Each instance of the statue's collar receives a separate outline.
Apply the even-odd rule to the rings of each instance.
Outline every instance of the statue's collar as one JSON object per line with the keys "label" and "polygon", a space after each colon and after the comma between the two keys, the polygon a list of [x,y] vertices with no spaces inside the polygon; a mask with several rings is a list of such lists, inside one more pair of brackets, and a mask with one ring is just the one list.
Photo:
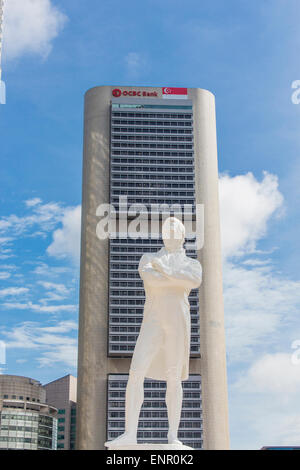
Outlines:
{"label": "statue's collar", "polygon": [[171,252],[170,252],[164,247],[162,247],[160,251],[160,253],[164,255],[177,254],[177,255],[180,254],[185,255],[185,249],[182,247],[178,248],[178,249]]}

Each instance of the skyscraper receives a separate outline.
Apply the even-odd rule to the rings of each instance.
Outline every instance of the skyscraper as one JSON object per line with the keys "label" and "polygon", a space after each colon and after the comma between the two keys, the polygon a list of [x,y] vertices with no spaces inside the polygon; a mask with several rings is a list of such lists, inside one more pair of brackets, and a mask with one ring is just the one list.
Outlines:
{"label": "skyscraper", "polygon": [[[103,86],[87,91],[85,101],[84,160],[83,173],[82,232],[78,388],[78,423],[77,448],[102,449],[104,441],[118,436],[124,429],[124,399],[130,361],[142,319],[144,298],[143,285],[137,271],[139,260],[143,253],[158,251],[162,244],[161,237],[153,236],[134,239],[125,233],[135,214],[126,210],[134,204],[143,204],[146,209],[166,205],[171,206],[175,204],[190,211],[191,218],[195,219],[197,205],[204,205],[204,247],[200,250],[188,249],[186,255],[199,258],[203,268],[203,283],[199,291],[195,290],[190,294],[191,321],[190,379],[184,384],[184,398],[179,438],[186,444],[195,448],[224,449],[229,447],[226,370],[219,219],[217,153],[214,96],[206,90],[181,88],[121,87]],[[145,399],[140,418],[138,436],[139,442],[164,442],[167,434],[167,416],[164,403],[165,383],[147,380],[145,384]],[[116,233],[109,239],[98,239],[96,232],[101,212],[100,205],[107,203],[114,205],[117,224]]]}
{"label": "skyscraper", "polygon": [[68,375],[53,381],[43,386],[46,392],[46,400],[47,404],[54,406],[58,409],[57,450],[72,450],[75,448],[76,432],[76,414],[77,378],[69,374]]}

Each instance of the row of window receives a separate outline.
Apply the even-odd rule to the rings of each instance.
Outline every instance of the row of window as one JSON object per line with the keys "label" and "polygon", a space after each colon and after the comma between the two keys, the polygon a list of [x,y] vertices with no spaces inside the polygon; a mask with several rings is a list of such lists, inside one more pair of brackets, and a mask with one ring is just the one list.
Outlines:
{"label": "row of window", "polygon": [[[110,314],[110,322],[116,324],[140,324],[142,321],[142,312],[140,317],[121,317],[119,316],[122,310],[122,314],[126,313],[130,314],[132,313],[132,309],[128,309],[120,308],[122,309],[111,309],[111,313],[113,310],[117,311],[116,310],[118,311]],[[191,309],[191,322],[194,326],[198,324],[198,318],[195,318],[198,313],[196,307],[195,309]],[[127,310],[129,312],[124,312],[123,310]],[[117,316],[112,316],[115,314]],[[138,310],[140,309],[135,309]],[[140,312],[135,312],[138,313]]]}
{"label": "row of window", "polygon": [[5,414],[5,412],[4,411],[1,415],[1,420],[16,420],[35,421],[39,421],[39,416],[37,415],[33,416],[29,414],[14,414],[16,415],[10,414]]}
{"label": "row of window", "polygon": [[[125,150],[112,150],[111,159],[113,163],[116,157],[132,156],[155,157],[157,156],[162,157],[182,157],[189,158],[193,157],[193,152],[187,151],[179,151],[175,152],[167,151],[163,151],[155,150],[157,151],[137,150]],[[151,158],[148,163],[154,163],[157,161]],[[142,163],[146,163],[148,159],[141,159]],[[170,163],[168,159],[164,162],[169,165]],[[158,160],[159,163],[163,163],[163,161]],[[186,160],[181,160],[184,161]]]}
{"label": "row of window", "polygon": [[124,133],[128,134],[129,133],[135,134],[133,133],[154,134],[163,134],[188,135],[192,135],[192,129],[179,128],[179,129],[168,128],[148,127],[147,128],[143,127],[112,127],[112,137],[114,138],[116,134],[120,134]]}
{"label": "row of window", "polygon": [[180,142],[178,143],[187,142],[193,142],[193,137],[183,135],[178,137],[176,136],[161,136],[149,135],[145,136],[141,135],[113,135],[112,138],[112,142],[115,141],[133,141],[131,142],[139,141],[143,141],[148,142],[146,141],[157,142]]}
{"label": "row of window", "polygon": [[[166,382],[164,381],[150,381],[149,379],[144,381],[144,388],[161,389],[166,389]],[[110,380],[109,383],[109,390],[112,389],[126,389],[127,385],[127,381],[114,380]],[[197,381],[193,381],[189,380],[182,383],[183,390],[184,389],[195,389],[200,390],[201,388],[201,382]]]}
{"label": "row of window", "polygon": [[[165,398],[165,390],[163,391],[159,391],[156,390],[152,391],[145,391],[144,394],[144,399],[161,398],[163,401]],[[183,399],[191,399],[200,400],[201,396],[200,392],[195,392],[187,391],[189,392],[184,391],[183,394]],[[109,399],[121,398],[125,398],[125,390],[123,391],[109,391],[108,395]]]}
{"label": "row of window", "polygon": [[[152,408],[154,409],[158,408],[162,409],[166,409],[166,405],[164,401],[160,400],[161,401],[145,401],[143,404],[143,409],[147,409]],[[202,401],[187,401],[187,400],[182,403],[183,408],[188,409],[196,409],[198,410],[202,408]],[[110,401],[108,405],[108,409],[113,409],[118,408],[122,410],[125,408],[125,402],[124,400],[122,401]]]}
{"label": "row of window", "polygon": [[[162,212],[159,208],[153,207],[153,205],[157,205],[166,204],[172,205],[175,201],[169,200],[154,197],[150,197],[146,199],[134,198],[128,198],[128,204],[142,204],[147,207],[144,208],[142,207],[134,209],[139,213],[147,213],[148,209],[151,209],[153,213]],[[188,199],[184,199],[181,196],[180,201],[176,200],[176,204],[181,204],[181,206],[185,206],[185,212],[191,214],[195,214],[196,208],[191,204],[192,198]],[[115,209],[117,212],[118,207],[121,206],[121,210],[123,209],[122,204],[123,203],[119,204],[119,198],[112,197],[111,204],[115,205]],[[126,211],[127,214],[127,208],[121,212]]]}
{"label": "row of window", "polygon": [[[131,305],[129,306],[136,305],[144,305],[144,299],[142,300],[138,299],[134,299],[128,298],[128,300],[120,299],[115,299],[111,298],[111,304],[116,305]],[[197,306],[197,299],[196,301],[192,300],[190,300],[190,306]],[[130,297],[130,293],[128,293],[128,297]]]}
{"label": "row of window", "polygon": [[[185,173],[193,173],[194,169],[193,165],[187,162],[178,162],[179,167],[172,166],[166,165],[168,166],[153,166],[147,167],[149,166],[139,165],[137,168],[135,165],[129,166],[112,165],[111,172],[113,174],[120,171],[129,172],[134,171],[134,173],[139,172],[147,172],[151,174],[152,172],[165,173],[176,173],[180,172]],[[156,165],[159,163],[154,161],[152,165]],[[126,177],[129,175],[125,175]]]}
{"label": "row of window", "polygon": [[[152,181],[161,180],[162,182],[167,181],[194,181],[194,175],[180,175],[180,176],[173,174],[175,175],[160,174],[162,175],[150,174],[152,175],[146,174],[133,174],[130,176],[130,180],[140,180],[138,181],[150,180]],[[112,175],[112,180],[120,179],[125,179],[127,175],[118,175],[114,174],[116,175]],[[113,181],[112,182],[112,184],[116,184]],[[138,185],[134,185],[132,186],[136,186]]]}
{"label": "row of window", "polygon": [[150,164],[150,165],[163,164],[170,166],[171,164],[178,165],[188,165],[186,164],[193,166],[193,160],[189,159],[191,157],[176,159],[159,159],[159,160],[144,158],[143,159],[139,158],[126,158],[121,155],[121,158],[117,158],[113,157],[112,164],[112,166],[116,166],[117,162],[122,164],[127,163],[134,165],[139,164],[143,165]]}
{"label": "row of window", "polygon": [[[139,326],[134,326],[130,327],[126,326],[111,326],[110,329],[110,333],[114,333],[112,334],[119,333],[139,333]],[[196,328],[192,328],[191,331],[192,334],[196,334],[198,333],[198,329]]]}
{"label": "row of window", "polygon": [[37,427],[35,428],[27,426],[22,426],[4,425],[4,424],[0,426],[0,430],[3,431],[9,431],[28,432],[32,432],[36,433],[38,428]]}
{"label": "row of window", "polygon": [[[168,421],[139,421],[139,429],[147,429],[151,428],[154,429],[168,429],[169,425]],[[180,430],[185,429],[196,429],[200,431],[202,430],[202,422],[193,421],[191,422],[181,422],[179,428]],[[120,428],[124,429],[125,427],[125,421],[110,421],[109,420],[108,425],[110,429],[116,428]]]}
{"label": "row of window", "polygon": [[192,150],[193,148],[192,144],[175,143],[142,143],[137,143],[129,142],[131,143],[119,142],[113,142],[112,145],[111,145],[113,149],[120,148],[122,149],[127,148],[139,148],[148,149],[146,148],[155,149],[173,149],[188,150]]}
{"label": "row of window", "polygon": [[[119,252],[138,253],[142,253],[140,254],[147,253],[155,253],[159,250],[157,246],[138,246],[131,244],[127,244],[127,246],[123,245],[115,244],[111,245],[110,250],[111,254],[113,252]],[[189,251],[193,251],[191,250],[186,250]],[[195,253],[195,257],[197,256]]]}
{"label": "row of window", "polygon": [[[137,244],[148,245],[146,244],[156,245],[160,245],[161,248],[163,245],[162,239],[160,235],[158,238],[142,238],[137,240],[129,238],[113,238],[109,241],[111,245],[126,244],[131,245],[129,244],[136,246]],[[186,237],[186,241],[193,240],[187,237]]]}
{"label": "row of window", "polygon": [[158,113],[126,112],[114,112],[116,111],[112,112],[112,116],[113,118],[118,117],[141,118],[161,118],[168,119],[172,118],[177,119],[192,119],[192,114],[188,113],[179,113],[181,114],[173,113]]}
{"label": "row of window", "polygon": [[180,120],[176,119],[170,121],[161,119],[160,120],[150,119],[152,120],[140,119],[137,120],[133,119],[119,119],[115,118],[117,119],[112,119],[112,125],[119,125],[140,126],[140,125],[147,126],[165,126],[170,127],[168,126],[177,127],[191,127],[193,123],[191,120]]}
{"label": "row of window", "polygon": [[[152,175],[147,174],[147,175],[142,173],[138,174],[139,173],[130,175],[130,181],[126,182],[122,182],[125,184],[130,184],[134,187],[140,187],[136,184],[132,184],[132,180],[138,180],[139,184],[143,184],[145,180],[151,180],[151,184],[156,181],[158,180],[162,183],[169,181],[171,182],[178,181],[194,181],[194,175],[171,175],[163,174],[159,175],[151,174]],[[114,182],[114,181],[118,179],[125,179],[125,176],[117,175],[112,175],[112,178],[111,185],[118,184]],[[142,181],[143,183],[140,182]]]}
{"label": "row of window", "polygon": [[[174,198],[174,203],[179,203],[178,199],[182,200],[182,197],[189,197],[189,204],[191,204],[191,199],[195,199],[195,195],[193,190],[189,191],[183,191],[179,190],[171,192],[169,191],[155,191],[151,190],[151,191],[144,190],[144,191],[139,190],[133,191],[135,190],[116,189],[118,190],[112,189],[111,199],[116,200],[120,203],[119,198],[116,198],[116,196],[138,196],[133,200],[136,200],[141,197],[147,196],[152,198],[159,198],[160,203],[164,203],[164,199],[167,197],[171,197]],[[129,197],[127,203],[131,200]],[[163,198],[163,200],[160,199]],[[122,205],[122,200],[121,203]]]}
{"label": "row of window", "polygon": [[114,188],[118,187],[125,188],[132,188],[130,187],[139,188],[149,188],[153,189],[160,188],[165,190],[172,189],[176,189],[180,188],[184,189],[189,188],[194,188],[194,187],[193,183],[180,183],[164,182],[152,183],[148,182],[144,183],[140,183],[120,182],[114,182],[113,187]]}
{"label": "row of window", "polygon": [[[110,344],[109,349],[110,353],[117,354],[117,353],[129,355],[131,356],[131,352],[132,354],[136,345],[120,344]],[[196,355],[198,355],[200,351],[199,346],[190,345],[190,353]]]}
{"label": "row of window", "polygon": [[[161,412],[153,411],[141,411],[140,415],[140,419],[147,418],[154,420],[152,419],[168,419],[168,415],[167,410],[163,411],[159,411]],[[188,412],[186,411],[182,411],[181,416],[181,420],[187,419],[200,420],[201,423],[202,421],[202,413],[199,411]],[[108,414],[108,419],[112,419],[117,418],[115,419],[125,418],[125,411],[110,411]]]}
{"label": "row of window", "polygon": [[5,394],[3,395],[3,399],[7,399],[20,400],[24,400],[34,402],[40,403],[40,400],[32,397],[26,397],[26,399],[24,399],[24,396],[9,395]]}

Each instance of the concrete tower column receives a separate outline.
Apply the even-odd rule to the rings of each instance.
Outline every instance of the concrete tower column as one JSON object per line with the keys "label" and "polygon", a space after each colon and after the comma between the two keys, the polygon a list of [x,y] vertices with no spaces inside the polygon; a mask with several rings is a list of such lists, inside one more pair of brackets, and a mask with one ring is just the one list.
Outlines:
{"label": "concrete tower column", "polygon": [[204,235],[204,247],[199,252],[198,257],[203,269],[203,281],[200,290],[200,340],[203,418],[203,448],[209,450],[229,448],[229,436],[227,382],[223,297],[222,284],[222,264],[220,232],[217,146],[216,129],[215,102],[214,95],[208,91],[200,89],[193,89],[189,91],[193,98],[194,110],[195,158],[195,170],[196,202],[204,205],[205,216]]}
{"label": "concrete tower column", "polygon": [[77,425],[76,448],[82,450],[104,450],[104,443],[107,439],[106,431],[107,413],[107,373],[128,373],[131,358],[109,358],[107,353],[108,329],[109,261],[109,240],[99,240],[96,234],[96,228],[100,219],[95,215],[99,204],[109,204],[110,166],[110,103],[112,86],[103,86],[89,89],[85,95],[84,128],[83,172],[82,215],[80,286],[79,332],[78,361],[77,414]]}
{"label": "concrete tower column", "polygon": [[107,367],[107,344],[108,272],[108,240],[100,241],[96,235],[97,218],[96,211],[99,204],[109,202],[109,141],[107,137],[109,133],[110,113],[109,106],[104,106],[109,100],[110,87],[102,87],[101,91],[97,88],[89,90],[85,96],[85,118],[83,168],[82,223],[81,258],[80,287],[79,343],[78,366],[78,398],[77,421],[77,435],[76,448],[82,450],[101,449],[106,438],[105,434],[106,410],[106,382],[105,371]]}

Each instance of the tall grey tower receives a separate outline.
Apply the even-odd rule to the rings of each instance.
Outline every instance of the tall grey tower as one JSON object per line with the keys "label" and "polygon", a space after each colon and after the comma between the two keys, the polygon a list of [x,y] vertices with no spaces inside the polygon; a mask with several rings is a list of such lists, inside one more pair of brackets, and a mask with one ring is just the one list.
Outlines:
{"label": "tall grey tower", "polygon": [[[119,202],[120,196],[127,198],[128,205],[139,203],[148,207],[154,204],[171,204],[190,205],[193,215],[197,204],[204,205],[204,245],[202,249],[187,252],[188,256],[198,257],[203,269],[203,283],[199,290],[192,291],[190,296],[191,324],[190,377],[184,384],[184,395],[179,437],[184,443],[198,449],[229,449],[229,441],[226,366],[219,211],[217,148],[214,95],[203,89],[144,87],[122,87],[102,86],[87,91],[85,98],[81,265],[78,388],[77,449],[103,449],[104,442],[121,434],[124,429],[124,397],[131,357],[142,319],[144,296],[143,285],[137,274],[138,261],[143,253],[157,251],[161,245],[161,239],[132,239],[120,236],[100,241],[95,232],[99,219],[98,205],[110,203],[114,205],[119,221],[122,211]],[[147,380],[145,384],[145,399],[140,418],[138,436],[139,442],[163,442],[167,433],[167,417],[164,405],[165,383]]]}

